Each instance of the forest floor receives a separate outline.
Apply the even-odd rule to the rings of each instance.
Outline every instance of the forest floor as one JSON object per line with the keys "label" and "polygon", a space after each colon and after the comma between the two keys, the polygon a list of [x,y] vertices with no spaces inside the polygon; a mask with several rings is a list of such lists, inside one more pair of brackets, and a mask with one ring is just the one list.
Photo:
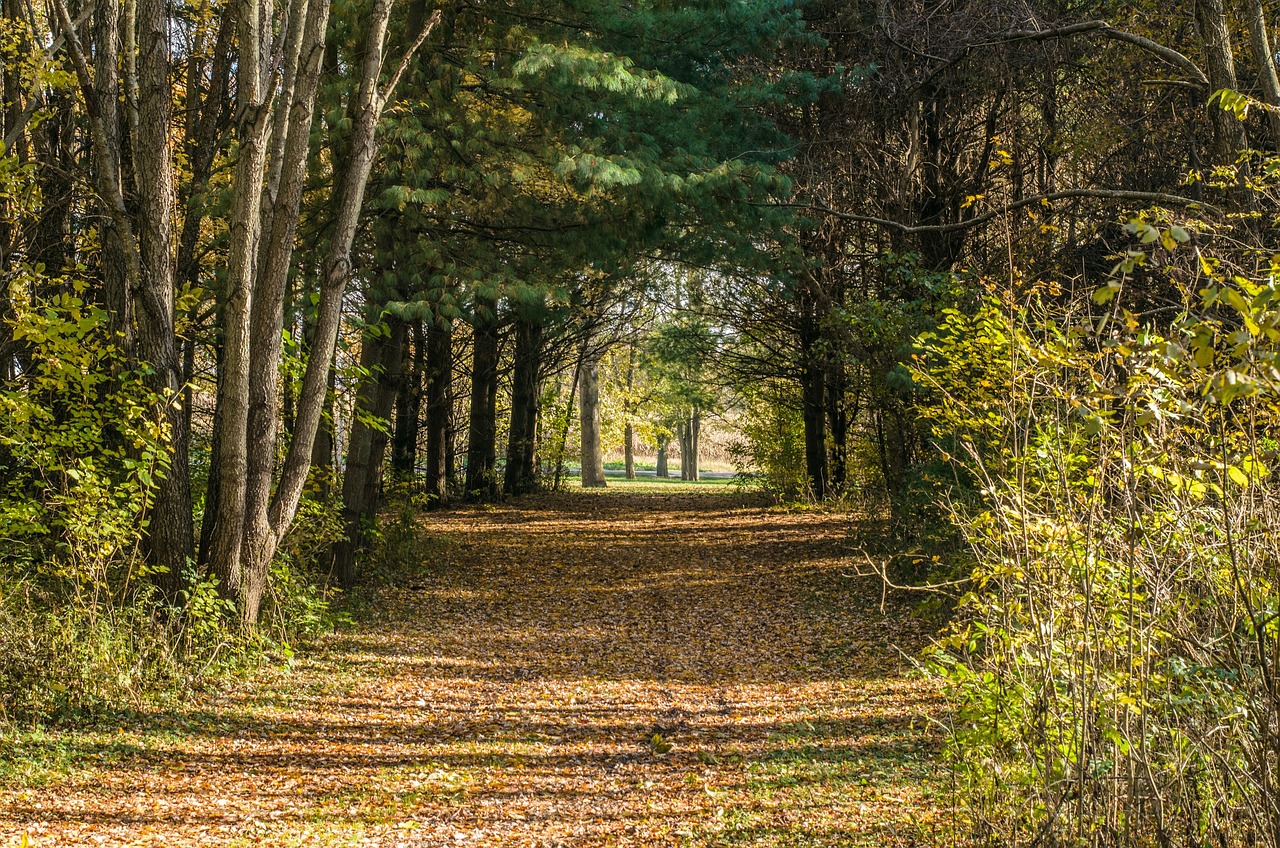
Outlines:
{"label": "forest floor", "polygon": [[929,719],[941,706],[927,684],[907,673],[931,626],[883,597],[877,580],[852,574],[848,515],[769,510],[731,487],[646,484],[528,498],[422,516],[429,536],[419,566],[379,593],[375,613],[303,654],[290,668],[269,669],[226,691],[108,726],[52,730],[1,741],[0,844],[68,845],[883,846],[929,843],[943,818],[942,769]]}

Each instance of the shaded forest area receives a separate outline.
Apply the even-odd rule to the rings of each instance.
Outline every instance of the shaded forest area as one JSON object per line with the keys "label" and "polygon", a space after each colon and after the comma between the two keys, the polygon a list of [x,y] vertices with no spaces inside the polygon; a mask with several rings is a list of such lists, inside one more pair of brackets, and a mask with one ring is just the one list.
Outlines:
{"label": "shaded forest area", "polygon": [[877,531],[849,541],[887,586],[924,592],[952,617],[920,664],[945,694],[956,837],[990,845],[1280,845],[1280,530],[1275,477],[1280,347],[1280,93],[1272,7],[1262,1],[919,0],[646,2],[513,0],[499,4],[299,0],[3,0],[0,17],[0,721],[54,722],[191,691],[336,626],[339,594],[371,586],[395,528],[458,502],[490,502],[570,485],[605,486],[604,454],[620,451],[630,477],[639,443],[654,453],[656,475],[698,481],[704,428],[733,433],[735,465],[778,501],[840,504]]}

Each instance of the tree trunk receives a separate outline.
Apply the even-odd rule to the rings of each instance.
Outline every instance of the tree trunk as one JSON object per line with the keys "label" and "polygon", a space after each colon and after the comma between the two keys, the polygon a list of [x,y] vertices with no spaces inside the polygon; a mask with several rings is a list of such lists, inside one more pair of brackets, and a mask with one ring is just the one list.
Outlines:
{"label": "tree trunk", "polygon": [[331,492],[334,475],[335,431],[334,406],[336,383],[336,369],[331,367],[326,388],[326,399],[323,416],[317,428],[317,432],[312,447],[311,466],[319,481],[319,492],[322,497],[328,497]]}
{"label": "tree trunk", "polygon": [[477,300],[474,321],[473,359],[470,411],[470,421],[465,488],[468,499],[482,501],[496,498],[495,460],[496,454],[496,395],[499,366],[499,336],[495,302]]}
{"label": "tree trunk", "polygon": [[[301,176],[305,176],[305,160],[329,9],[324,0],[292,0],[283,52],[270,45],[272,4],[242,1],[237,21],[241,35],[237,67],[240,158],[237,164],[231,221],[225,344],[228,375],[219,398],[220,425],[219,506],[210,562],[247,626],[256,623],[272,557],[296,514],[310,468],[311,455],[324,408],[351,263],[351,250],[375,153],[375,128],[386,102],[426,33],[440,18],[434,14],[383,91],[379,87],[392,0],[376,0],[366,18],[355,93],[347,106],[350,135],[335,166],[336,181],[332,195],[333,222],[322,267],[315,335],[302,380],[295,425],[277,485],[271,486],[279,421],[277,372],[283,304],[283,280],[291,261]],[[276,137],[268,163],[267,140],[272,124],[287,128],[287,138]],[[280,82],[281,102],[273,113],[271,82]],[[282,52],[285,68],[281,80],[272,79],[279,60]]]}
{"label": "tree trunk", "polygon": [[700,446],[701,412],[695,409],[691,417],[689,429],[690,433],[689,440],[689,480],[696,482],[700,480],[699,458]]}
{"label": "tree trunk", "polygon": [[830,435],[830,447],[828,459],[828,467],[831,481],[830,488],[832,492],[837,494],[843,491],[846,483],[848,462],[847,442],[848,430],[848,412],[845,398],[848,380],[846,369],[838,362],[828,364],[826,382],[825,380],[827,425]]}
{"label": "tree trunk", "polygon": [[824,373],[815,353],[811,349],[806,353],[801,385],[806,465],[806,473],[814,498],[823,499],[827,494],[828,473],[825,424]]}
{"label": "tree trunk", "polygon": [[668,465],[668,451],[669,441],[660,435],[657,450],[655,476],[662,479],[668,479],[670,475]]}
{"label": "tree trunk", "polygon": [[171,90],[170,86],[168,5],[162,0],[138,0],[136,17],[138,57],[139,119],[133,144],[135,169],[138,178],[139,244],[143,276],[138,293],[139,351],[150,368],[149,384],[164,400],[164,418],[169,431],[169,465],[157,484],[156,499],[145,539],[146,552],[152,565],[163,570],[162,586],[174,596],[185,584],[185,573],[193,556],[193,530],[187,430],[180,399],[183,393],[182,362],[176,339],[173,251],[174,245],[170,128]]}
{"label": "tree trunk", "polygon": [[604,472],[599,401],[599,359],[592,354],[584,358],[581,371],[580,412],[581,442],[581,486],[589,488],[598,488],[607,486]]}
{"label": "tree trunk", "polygon": [[1275,108],[1266,112],[1273,148],[1280,152],[1280,114],[1275,109],[1280,109],[1280,78],[1277,74],[1274,52],[1269,37],[1263,0],[1248,0],[1247,5],[1251,46],[1259,72],[1259,80],[1264,102]]}
{"label": "tree trunk", "polygon": [[535,459],[536,433],[539,411],[539,380],[543,327],[539,321],[522,318],[516,322],[510,423],[504,487],[507,493],[518,495],[534,491],[537,486]]}
{"label": "tree trunk", "polygon": [[404,321],[393,321],[391,339],[366,335],[362,342],[361,365],[365,372],[357,394],[357,408],[365,414],[353,417],[343,481],[343,510],[344,538],[334,545],[332,571],[341,586],[347,590],[355,584],[357,577],[355,557],[365,544],[366,529],[376,516],[382,457],[386,442],[386,435],[366,422],[370,416],[385,421],[389,416],[397,394],[395,371],[403,366],[407,327]]}
{"label": "tree trunk", "polygon": [[629,349],[626,385],[628,401],[625,411],[627,416],[624,428],[624,457],[625,477],[628,481],[636,479],[635,464],[635,432],[633,420],[635,402],[632,396],[634,385],[635,363],[635,347],[634,342]]}
{"label": "tree trunk", "polygon": [[678,422],[677,433],[681,456],[681,481],[693,481],[695,477],[696,459],[694,455],[694,443],[693,420],[692,415]]}
{"label": "tree trunk", "polygon": [[403,480],[413,479],[416,469],[423,376],[425,368],[425,338],[421,319],[412,323],[412,349],[404,345],[404,361],[400,366],[399,378],[396,388],[394,437],[392,451],[392,468],[396,476]]}
{"label": "tree trunk", "polygon": [[564,469],[568,434],[571,427],[571,418],[580,381],[583,365],[583,354],[578,358],[570,384],[570,392],[567,398],[560,418],[563,422],[556,450],[556,465],[552,487],[553,491],[559,491]]}
{"label": "tree trunk", "polygon": [[635,432],[633,424],[629,419],[624,428],[624,456],[625,478],[629,480],[636,480],[635,457]]}
{"label": "tree trunk", "polygon": [[436,315],[431,321],[427,331],[427,446],[425,490],[433,506],[444,506],[449,500],[449,469],[450,445],[449,432],[451,407],[450,386],[452,379],[452,321]]}
{"label": "tree trunk", "polygon": [[237,13],[238,38],[237,73],[237,130],[238,152],[231,209],[222,322],[222,346],[217,401],[218,445],[217,476],[210,479],[210,487],[217,487],[217,513],[211,529],[210,562],[225,597],[235,602],[245,623],[254,624],[265,588],[266,574],[246,569],[243,557],[246,534],[249,463],[249,409],[250,405],[252,300],[257,246],[261,232],[261,209],[270,122],[269,70],[271,59],[267,47],[274,3],[240,0]]}
{"label": "tree trunk", "polygon": [[[295,0],[291,7],[284,43],[283,85],[275,106],[267,177],[261,209],[261,238],[256,250],[250,324],[247,478],[245,490],[245,515],[241,553],[245,580],[265,585],[271,561],[293,512],[283,528],[271,511],[273,495],[289,494],[289,484],[275,485],[281,417],[279,370],[283,349],[286,292],[306,174],[312,118],[321,72],[320,61],[329,15],[324,0]],[[307,430],[309,460],[319,417]],[[326,392],[322,388],[319,397],[311,399],[316,410],[322,405]],[[297,486],[296,494],[300,498],[306,473]],[[328,367],[320,372],[327,386]],[[299,395],[299,413],[305,399]]]}
{"label": "tree trunk", "polygon": [[[118,173],[122,151],[121,126],[119,107],[120,94],[119,57],[121,48],[120,27],[120,6],[118,0],[101,0],[95,10],[95,37],[96,44],[94,74],[95,98],[101,113],[104,146],[112,152],[107,154],[112,161],[112,169]],[[121,339],[121,348],[128,359],[136,356],[134,305],[130,290],[125,239],[111,215],[104,215],[100,225],[101,255],[100,259],[105,304],[111,321],[110,328]],[[97,173],[94,180],[100,187],[105,174]]]}
{"label": "tree trunk", "polygon": [[[1193,0],[1196,24],[1205,50],[1206,70],[1212,92],[1223,89],[1238,90],[1230,33],[1223,0]],[[1233,164],[1240,151],[1247,146],[1243,126],[1232,114],[1215,102],[1208,105],[1213,133],[1212,151],[1213,165]]]}

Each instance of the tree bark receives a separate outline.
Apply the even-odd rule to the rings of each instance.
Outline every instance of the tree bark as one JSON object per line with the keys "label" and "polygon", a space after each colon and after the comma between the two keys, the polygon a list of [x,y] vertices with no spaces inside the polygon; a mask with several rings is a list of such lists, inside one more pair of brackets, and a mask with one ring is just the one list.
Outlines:
{"label": "tree bark", "polygon": [[[103,41],[95,55],[96,70],[103,76],[95,79],[64,1],[55,0],[55,7],[90,120],[95,184],[109,223],[104,229],[109,282],[117,277],[127,286],[122,308],[135,310],[138,319],[139,353],[149,367],[147,382],[163,403],[160,413],[169,428],[167,467],[159,472],[155,503],[143,541],[148,560],[160,570],[162,586],[176,592],[191,559],[193,539],[185,421],[181,411],[182,367],[175,336],[171,160],[169,135],[171,99],[166,5],[160,0],[140,0],[135,13],[126,17],[123,34],[111,20],[120,8],[108,2],[100,11],[95,36]],[[125,105],[140,112],[130,123],[131,172],[137,180],[133,205],[127,201],[117,112],[122,88]],[[117,37],[126,47],[136,42],[136,50],[125,49],[127,77],[120,81],[113,59]]]}
{"label": "tree bark", "polygon": [[599,359],[590,353],[583,361],[581,372],[580,411],[581,445],[581,486],[588,488],[598,488],[607,486],[604,472],[599,401]]}
{"label": "tree bark", "polygon": [[827,495],[828,474],[825,420],[825,375],[816,348],[817,339],[812,335],[802,334],[803,371],[801,377],[802,413],[804,430],[806,473],[813,496],[820,500]]}
{"label": "tree bark", "polygon": [[356,555],[365,545],[367,528],[376,516],[382,460],[386,442],[386,435],[368,423],[368,416],[386,421],[396,397],[395,372],[403,364],[408,325],[401,321],[393,321],[390,339],[366,335],[362,343],[361,364],[365,372],[357,394],[357,405],[362,414],[353,417],[343,481],[343,512],[344,538],[334,545],[332,572],[344,590],[351,588],[357,580]]}
{"label": "tree bark", "polygon": [[570,384],[570,392],[566,400],[560,419],[563,423],[558,439],[556,454],[557,458],[552,487],[553,491],[559,491],[564,469],[567,447],[567,440],[571,425],[571,418],[580,382],[585,352],[577,360]]}
{"label": "tree bark", "polygon": [[174,595],[185,585],[185,573],[193,557],[192,502],[188,461],[188,434],[181,402],[183,394],[183,368],[176,337],[172,224],[174,208],[170,140],[170,113],[172,96],[170,84],[168,10],[165,0],[138,0],[137,19],[139,122],[133,146],[138,188],[140,258],[143,273],[137,303],[139,351],[150,368],[149,384],[164,401],[164,418],[169,431],[168,466],[158,481],[155,502],[145,538],[145,548],[151,564],[163,570],[162,586]]}
{"label": "tree bark", "polygon": [[635,457],[635,430],[633,424],[629,419],[624,427],[624,460],[625,478],[629,480],[636,480]]}
{"label": "tree bark", "polygon": [[496,394],[499,365],[499,338],[496,302],[477,300],[474,319],[473,363],[470,408],[470,420],[465,487],[468,499],[480,501],[491,500],[497,496],[497,483],[495,476],[496,442]]}
{"label": "tree bark", "polygon": [[668,479],[670,475],[668,464],[668,451],[669,441],[663,437],[659,436],[659,443],[657,449],[655,476],[662,479]]}
{"label": "tree bark", "polygon": [[[1206,70],[1211,90],[1215,92],[1224,89],[1236,90],[1238,86],[1230,34],[1223,0],[1194,0],[1193,5],[1196,24],[1205,50]],[[1247,145],[1243,127],[1233,114],[1215,102],[1208,105],[1213,133],[1211,153],[1215,165],[1233,164],[1238,155]]]}
{"label": "tree bark", "polygon": [[235,602],[245,623],[255,623],[265,585],[265,574],[246,573],[243,555],[246,526],[249,465],[250,343],[254,265],[261,224],[261,203],[270,124],[269,55],[266,49],[274,3],[240,0],[237,12],[238,41],[237,70],[237,128],[238,152],[231,209],[222,327],[222,345],[217,404],[218,441],[217,476],[210,479],[210,487],[217,487],[218,507],[210,537],[210,562],[224,595]]}
{"label": "tree bark", "polygon": [[516,495],[529,493],[537,489],[536,448],[536,433],[540,407],[539,388],[543,326],[538,320],[521,317],[516,323],[510,422],[504,488],[507,493]]}
{"label": "tree bark", "polygon": [[449,464],[450,446],[449,433],[451,406],[450,389],[453,368],[452,355],[452,321],[438,315],[432,319],[427,332],[427,448],[425,489],[433,506],[447,505],[449,498]]}
{"label": "tree bark", "polygon": [[244,531],[241,554],[247,582],[265,585],[271,562],[283,533],[270,514],[273,494],[277,494],[274,477],[281,424],[279,367],[282,353],[285,300],[306,170],[314,103],[318,92],[329,5],[325,0],[296,0],[292,7],[285,37],[282,93],[275,103],[274,129],[262,204],[261,240],[256,260],[250,324],[249,397],[247,424],[247,470]]}
{"label": "tree bark", "polygon": [[680,451],[680,460],[681,464],[680,479],[687,482],[689,478],[689,466],[688,461],[689,455],[688,432],[688,424],[686,420],[682,420],[677,423],[676,431],[677,441]]}
{"label": "tree bark", "polygon": [[335,436],[334,406],[336,383],[336,369],[331,367],[328,378],[324,411],[312,448],[311,465],[318,478],[320,496],[326,497],[330,496],[333,479]]}
{"label": "tree bark", "polygon": [[[100,0],[95,9],[95,38],[96,43],[94,73],[95,97],[102,115],[103,144],[113,162],[113,170],[118,173],[122,149],[121,145],[119,105],[120,91],[119,65],[120,45],[120,8],[118,0]],[[101,263],[105,305],[110,318],[110,329],[120,337],[122,350],[130,360],[136,355],[135,319],[125,252],[124,237],[111,216],[103,216],[101,225]],[[95,173],[95,183],[107,175]]]}
{"label": "tree bark", "polygon": [[1273,148],[1280,152],[1280,113],[1274,110],[1280,110],[1280,77],[1277,73],[1273,48],[1269,37],[1263,0],[1246,0],[1247,12],[1252,51],[1259,70],[1259,81],[1265,103],[1275,108],[1266,112]]}

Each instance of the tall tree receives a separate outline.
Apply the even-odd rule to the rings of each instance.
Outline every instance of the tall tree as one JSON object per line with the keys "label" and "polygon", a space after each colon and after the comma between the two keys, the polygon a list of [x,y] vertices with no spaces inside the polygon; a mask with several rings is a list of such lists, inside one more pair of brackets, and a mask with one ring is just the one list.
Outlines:
{"label": "tall tree", "polygon": [[601,422],[599,372],[599,353],[588,349],[582,357],[579,399],[581,446],[581,486],[589,488],[598,488],[607,486],[604,468]]}

